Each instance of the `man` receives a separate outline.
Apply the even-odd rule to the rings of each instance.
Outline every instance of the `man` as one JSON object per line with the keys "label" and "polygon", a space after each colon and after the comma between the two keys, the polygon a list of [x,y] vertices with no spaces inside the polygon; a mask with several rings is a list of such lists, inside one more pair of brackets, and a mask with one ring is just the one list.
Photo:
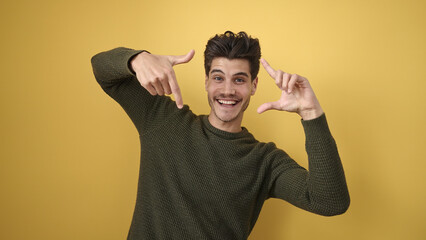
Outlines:
{"label": "man", "polygon": [[[104,91],[119,103],[130,117],[140,134],[141,150],[140,174],[136,205],[128,239],[247,239],[258,217],[264,201],[270,198],[279,198],[308,211],[327,216],[345,213],[349,205],[349,196],[343,170],[334,140],[330,133],[323,111],[307,79],[298,75],[275,70],[263,59],[261,63],[283,93],[278,101],[261,105],[258,109],[259,113],[272,109],[295,112],[301,116],[306,136],[306,147],[309,163],[309,171],[300,166],[284,152],[271,143],[259,143],[241,124],[244,112],[256,90],[258,79],[260,48],[258,40],[250,37],[244,31],[237,34],[228,31],[209,40],[205,52],[205,85],[211,110],[208,116],[196,116],[183,102],[172,66],[190,61],[194,54],[194,50],[183,56],[161,56],[125,48],[119,48],[98,54],[91,59],[95,76]],[[168,94],[173,94],[176,101],[171,100]]]}

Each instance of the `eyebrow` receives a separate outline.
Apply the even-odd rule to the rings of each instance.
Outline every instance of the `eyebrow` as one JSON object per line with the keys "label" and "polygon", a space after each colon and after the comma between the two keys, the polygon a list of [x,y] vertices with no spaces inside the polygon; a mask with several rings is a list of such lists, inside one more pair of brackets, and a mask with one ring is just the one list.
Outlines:
{"label": "eyebrow", "polygon": [[233,75],[234,76],[242,75],[248,77],[250,76],[245,72],[239,72]]}
{"label": "eyebrow", "polygon": [[224,74],[224,72],[222,70],[218,69],[213,69],[213,71],[212,69],[210,73],[215,73],[216,72]]}
{"label": "eyebrow", "polygon": [[[245,72],[239,72],[232,75],[235,76],[242,75],[248,77],[250,76]],[[216,72],[220,73],[225,74],[222,70],[218,69],[215,69],[211,70],[210,74],[211,72],[211,74]]]}

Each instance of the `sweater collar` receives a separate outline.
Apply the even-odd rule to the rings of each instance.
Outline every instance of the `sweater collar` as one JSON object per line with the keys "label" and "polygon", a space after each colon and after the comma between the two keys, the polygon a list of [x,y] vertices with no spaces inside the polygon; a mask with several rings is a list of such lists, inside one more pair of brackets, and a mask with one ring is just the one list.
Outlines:
{"label": "sweater collar", "polygon": [[246,128],[244,127],[241,128],[243,129],[239,132],[235,133],[224,131],[215,127],[212,125],[211,124],[208,119],[208,115],[203,115],[199,116],[201,117],[204,127],[214,134],[224,139],[236,139],[250,135],[250,134]]}

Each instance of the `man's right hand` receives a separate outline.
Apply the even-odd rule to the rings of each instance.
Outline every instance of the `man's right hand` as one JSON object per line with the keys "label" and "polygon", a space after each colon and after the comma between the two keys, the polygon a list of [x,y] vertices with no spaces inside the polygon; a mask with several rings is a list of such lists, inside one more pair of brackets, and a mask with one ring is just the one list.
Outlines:
{"label": "man's right hand", "polygon": [[130,63],[133,70],[135,71],[137,78],[143,87],[152,95],[156,95],[173,94],[176,102],[177,107],[181,109],[183,106],[183,102],[180,89],[177,82],[175,73],[173,69],[175,65],[189,62],[193,57],[196,51],[192,50],[185,55],[176,56],[168,55],[156,55],[145,52],[140,53],[133,58]]}

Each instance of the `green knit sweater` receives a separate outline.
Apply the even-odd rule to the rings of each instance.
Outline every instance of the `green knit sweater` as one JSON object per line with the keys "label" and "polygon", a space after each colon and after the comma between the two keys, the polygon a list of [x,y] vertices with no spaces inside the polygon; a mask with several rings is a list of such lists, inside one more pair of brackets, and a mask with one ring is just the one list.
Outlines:
{"label": "green knit sweater", "polygon": [[129,60],[141,51],[124,48],[118,48],[95,55],[92,59],[93,70],[97,81],[105,92],[121,105],[133,122],[140,134],[141,153],[140,172],[136,204],[128,238],[132,240],[139,239],[216,239],[220,240],[237,239],[247,239],[255,224],[265,200],[272,197],[282,199],[296,206],[311,212],[327,216],[342,214],[347,210],[350,201],[342,166],[334,139],[331,135],[324,115],[316,119],[302,122],[306,136],[306,147],[309,163],[309,171],[300,166],[282,150],[276,148],[275,144],[258,142],[244,127],[240,133],[231,133],[220,130],[212,126],[205,115],[197,116],[186,106],[180,110],[169,97],[151,95],[142,87],[129,67]]}

